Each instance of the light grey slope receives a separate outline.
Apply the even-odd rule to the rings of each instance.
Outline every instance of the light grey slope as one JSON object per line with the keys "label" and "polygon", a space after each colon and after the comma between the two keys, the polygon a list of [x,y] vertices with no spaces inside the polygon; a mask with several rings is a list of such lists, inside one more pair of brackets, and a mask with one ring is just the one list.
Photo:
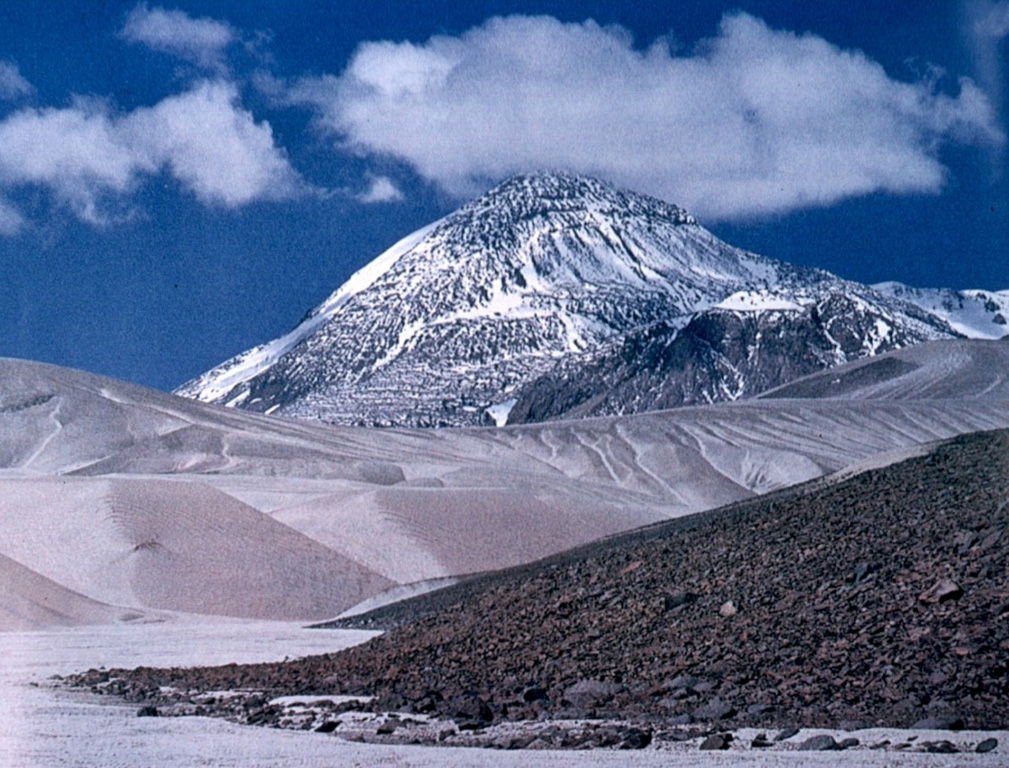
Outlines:
{"label": "light grey slope", "polygon": [[103,624],[140,618],[140,614],[92,600],[42,576],[8,557],[0,554],[0,615],[0,632],[32,631],[53,627],[69,627],[93,624]]}
{"label": "light grey slope", "polygon": [[332,451],[338,445],[326,430],[293,422],[215,408],[131,384],[45,364],[0,358],[0,467],[46,473],[96,475],[115,473],[234,473],[328,477],[379,483],[396,482],[402,478],[397,469],[379,458],[362,461]]}
{"label": "light grey slope", "polygon": [[920,392],[942,391],[943,381],[982,381],[967,399],[912,400],[768,399],[645,414],[493,429],[425,430],[340,428],[268,417],[211,406],[74,371],[18,361],[0,360],[0,553],[64,587],[92,599],[124,606],[305,619],[332,614],[389,586],[519,563],[663,518],[690,513],[833,472],[869,457],[966,432],[1009,426],[1009,403],[1002,388],[983,385],[988,371],[1009,369],[1009,345],[969,343],[915,347]]}
{"label": "light grey slope", "polygon": [[997,428],[1009,413],[1009,401],[995,400],[919,402],[915,401],[840,402],[796,400],[790,401],[753,401],[683,409],[629,417],[612,417],[495,431],[487,436],[573,475],[598,482],[605,476],[616,485],[658,495],[665,494],[671,509],[681,505],[689,511],[710,507],[713,496],[735,491],[738,498],[750,492],[764,492],[841,469],[860,458],[961,433]]}
{"label": "light grey slope", "polygon": [[928,400],[973,399],[1002,400],[1009,399],[1009,341],[959,340],[943,340],[888,353],[873,359],[859,361],[841,369],[813,374],[764,393],[760,397],[765,399],[786,398],[806,398],[860,400]]}
{"label": "light grey slope", "polygon": [[0,552],[47,579],[95,600],[132,607],[256,618],[298,620],[314,615],[325,617],[392,585],[388,580],[230,496],[193,479],[180,481],[142,478],[40,478],[0,479]]}
{"label": "light grey slope", "polygon": [[994,291],[915,288],[895,282],[886,282],[872,286],[880,293],[912,303],[924,310],[946,320],[954,330],[970,338],[1000,339],[1009,333],[1009,290]]}

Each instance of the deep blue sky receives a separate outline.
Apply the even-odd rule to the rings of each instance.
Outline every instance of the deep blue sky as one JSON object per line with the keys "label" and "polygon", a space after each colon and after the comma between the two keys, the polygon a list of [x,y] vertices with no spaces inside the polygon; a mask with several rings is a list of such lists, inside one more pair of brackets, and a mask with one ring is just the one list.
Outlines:
{"label": "deep blue sky", "polygon": [[13,0],[0,6],[0,355],[46,361],[169,389],[238,352],[285,332],[357,269],[404,235],[455,208],[469,196],[514,171],[548,166],[590,172],[688,206],[709,228],[735,245],[865,282],[893,279],[920,286],[1009,288],[1009,178],[1005,166],[1008,2],[919,0],[893,3],[809,2],[370,2],[83,2],[46,5]]}

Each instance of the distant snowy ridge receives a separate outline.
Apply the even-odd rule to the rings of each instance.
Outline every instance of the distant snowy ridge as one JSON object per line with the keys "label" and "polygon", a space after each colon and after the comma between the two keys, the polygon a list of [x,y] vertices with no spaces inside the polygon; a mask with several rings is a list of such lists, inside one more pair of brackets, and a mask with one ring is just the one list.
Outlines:
{"label": "distant snowy ridge", "polygon": [[[738,249],[719,240],[679,207],[586,178],[556,172],[516,176],[450,215],[405,238],[362,269],[285,336],[241,354],[180,387],[176,393],[199,400],[268,413],[347,424],[424,426],[499,425],[531,417],[527,394],[534,383],[596,369],[616,349],[624,356],[651,333],[651,354],[658,355],[658,335],[678,350],[711,344],[696,334],[707,313],[747,315],[744,325],[759,336],[743,345],[721,344],[717,355],[690,352],[692,366],[709,366],[706,373],[675,384],[687,390],[672,400],[681,403],[734,399],[784,382],[752,369],[734,356],[751,356],[768,333],[786,333],[818,339],[810,364],[824,367],[926,340],[957,335],[946,319],[910,301],[813,269],[796,267]],[[631,412],[656,398],[637,396],[633,402],[615,404],[616,412]],[[759,319],[793,315],[785,325]],[[599,372],[598,386],[616,374]],[[636,366],[618,364],[628,376]],[[669,360],[648,365],[668,368]],[[850,323],[838,314],[853,313]]]}
{"label": "distant snowy ridge", "polygon": [[880,293],[911,303],[944,320],[958,333],[970,338],[997,339],[1009,334],[1009,290],[993,291],[914,288],[897,282],[883,282],[872,287]]}

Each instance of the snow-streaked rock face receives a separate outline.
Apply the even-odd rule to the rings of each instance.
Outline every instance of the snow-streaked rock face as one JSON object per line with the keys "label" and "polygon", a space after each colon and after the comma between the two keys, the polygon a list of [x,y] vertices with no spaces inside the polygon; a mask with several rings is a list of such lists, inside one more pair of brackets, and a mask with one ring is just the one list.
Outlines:
{"label": "snow-streaked rock face", "polygon": [[507,423],[524,423],[595,416],[629,414],[689,405],[731,401],[747,398],[800,377],[855,360],[916,344],[928,336],[929,329],[886,303],[853,285],[848,293],[832,288],[815,299],[804,295],[797,301],[749,293],[736,294],[713,308],[696,313],[685,327],[675,328],[661,322],[629,334],[596,352],[567,360],[552,371],[518,390]]}
{"label": "snow-streaked rock face", "polygon": [[[510,409],[528,385],[557,372],[582,367],[661,324],[672,340],[705,310],[751,315],[797,313],[815,323],[818,308],[843,300],[861,313],[854,342],[819,327],[830,339],[817,354],[824,366],[926,340],[955,335],[945,321],[910,304],[817,270],[798,268],[731,247],[700,226],[684,210],[656,199],[615,189],[595,180],[561,174],[535,174],[513,178],[458,211],[401,241],[353,276],[288,335],[244,353],[180,387],[177,394],[245,409],[345,424],[443,426],[514,423],[523,409]],[[738,359],[722,355],[723,374],[678,400],[683,403],[730,399],[759,390],[754,383],[730,379],[748,376]],[[639,406],[623,404],[605,412],[627,412]],[[832,315],[826,325],[843,322]]]}

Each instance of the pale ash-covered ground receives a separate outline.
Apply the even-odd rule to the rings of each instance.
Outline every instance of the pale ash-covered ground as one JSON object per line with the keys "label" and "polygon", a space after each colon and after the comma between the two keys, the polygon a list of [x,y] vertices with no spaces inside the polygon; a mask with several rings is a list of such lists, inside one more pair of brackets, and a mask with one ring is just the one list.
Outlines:
{"label": "pale ash-covered ground", "polygon": [[[661,519],[710,508],[842,469],[857,461],[965,432],[1009,426],[1009,390],[1001,372],[1009,369],[1009,345],[999,342],[963,341],[928,344],[830,372],[827,379],[793,391],[790,399],[772,399],[640,415],[511,428],[425,431],[355,429],[294,422],[210,406],[70,370],[11,360],[0,361],[0,617],[0,628],[7,631],[116,621],[165,610],[277,620],[323,620],[397,585],[510,566]],[[833,397],[834,381],[844,382],[844,397]],[[876,400],[856,399],[867,386]]]}

